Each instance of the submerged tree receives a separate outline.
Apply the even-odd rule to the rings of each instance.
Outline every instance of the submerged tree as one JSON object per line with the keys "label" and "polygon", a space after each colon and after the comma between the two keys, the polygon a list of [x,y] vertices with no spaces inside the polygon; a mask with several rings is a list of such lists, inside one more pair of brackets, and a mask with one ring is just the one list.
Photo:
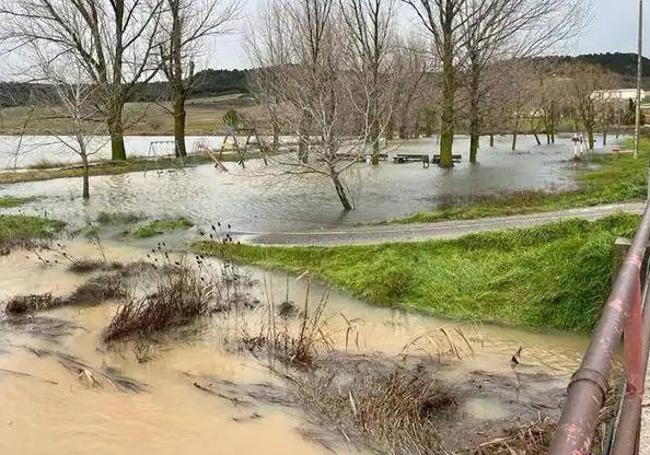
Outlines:
{"label": "submerged tree", "polygon": [[[72,135],[60,135],[53,131],[48,131],[49,135],[55,137],[59,143],[63,145],[66,150],[77,155],[83,165],[82,188],[82,196],[85,200],[90,198],[89,181],[89,161],[91,157],[99,152],[106,143],[97,132],[105,119],[102,113],[96,106],[95,100],[102,93],[103,89],[95,84],[87,81],[86,73],[81,62],[72,57],[62,58],[52,60],[39,49],[34,49],[37,61],[32,71],[36,72],[38,79],[47,82],[52,88],[49,95],[38,101],[49,106],[55,117],[67,121],[71,129]],[[42,124],[47,125],[47,121]]]}
{"label": "submerged tree", "polygon": [[[254,86],[255,96],[272,106],[276,122],[299,140],[298,152],[269,157],[278,173],[285,176],[297,177],[310,175],[326,177],[331,183],[343,208],[350,211],[353,207],[352,197],[343,177],[364,155],[371,129],[360,127],[352,120],[359,117],[371,118],[371,108],[359,100],[359,94],[353,89],[355,82],[349,59],[350,38],[333,2],[314,0],[302,0],[290,5],[279,2],[266,6],[276,13],[266,17],[266,24],[259,27],[249,40],[250,52],[257,62],[274,62],[275,66]],[[359,106],[366,106],[362,113]]]}
{"label": "submerged tree", "polygon": [[207,39],[213,36],[229,32],[228,25],[238,18],[240,8],[238,0],[165,0],[165,5],[162,11],[161,29],[166,42],[159,44],[159,54],[162,71],[169,83],[171,91],[172,107],[170,112],[174,119],[175,152],[177,157],[183,157],[187,155],[185,139],[185,131],[186,119],[185,102],[191,89],[196,82],[195,73],[195,61],[201,49]]}
{"label": "submerged tree", "polygon": [[482,104],[492,84],[485,80],[486,68],[496,65],[508,68],[513,59],[528,58],[549,50],[580,32],[585,16],[585,2],[580,0],[465,0],[460,8],[461,48],[462,59],[461,69],[466,76],[469,95],[470,162],[476,163],[478,154],[479,138],[482,131],[481,118]]}
{"label": "submerged tree", "polygon": [[164,0],[0,0],[0,18],[3,22],[0,39],[10,42],[13,47],[26,49],[32,43],[49,52],[50,60],[64,55],[71,56],[81,64],[88,80],[102,91],[95,96],[97,107],[103,111],[107,128],[111,137],[112,160],[126,160],[126,151],[124,143],[124,106],[136,90],[138,82],[149,82],[155,75],[159,66],[155,60],[154,50],[158,47],[160,15]]}

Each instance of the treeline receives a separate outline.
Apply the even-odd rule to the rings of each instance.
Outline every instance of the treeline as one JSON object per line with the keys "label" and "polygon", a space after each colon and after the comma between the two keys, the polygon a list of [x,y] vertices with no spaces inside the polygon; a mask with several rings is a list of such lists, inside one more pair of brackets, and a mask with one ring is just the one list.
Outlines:
{"label": "treeline", "polygon": [[[249,93],[250,89],[249,82],[251,73],[255,70],[231,70],[207,69],[199,72],[195,75],[196,81],[188,96],[190,98],[208,97],[236,93]],[[534,61],[545,62],[553,61],[559,63],[582,63],[599,65],[613,73],[621,75],[626,83],[632,83],[636,73],[637,55],[632,53],[604,53],[602,54],[589,54],[574,56],[538,57]],[[19,106],[30,104],[34,99],[43,99],[42,94],[51,92],[52,88],[46,84],[10,82],[0,82],[0,106],[4,107]],[[130,101],[166,101],[170,99],[169,84],[163,80],[139,84]],[[643,57],[643,73],[650,75],[650,59]],[[650,89],[650,76],[645,79],[644,86]]]}
{"label": "treeline", "polygon": [[[189,91],[188,98],[208,97],[236,93],[249,93],[248,74],[253,70],[222,70],[208,69],[199,72],[194,76],[195,82]],[[53,86],[40,83],[0,82],[0,107],[24,106],[35,103],[34,101],[50,99],[54,97]],[[146,83],[140,83],[128,101],[137,102],[168,101],[172,98],[167,81],[156,81]]]}

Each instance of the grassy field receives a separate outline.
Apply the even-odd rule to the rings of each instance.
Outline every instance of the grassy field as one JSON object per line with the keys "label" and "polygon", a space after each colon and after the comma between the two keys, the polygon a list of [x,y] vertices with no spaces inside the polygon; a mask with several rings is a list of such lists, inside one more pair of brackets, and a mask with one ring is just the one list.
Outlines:
{"label": "grassy field", "polygon": [[40,217],[36,217],[21,215],[0,215],[0,247],[5,248],[32,240],[39,239],[47,239],[51,238],[65,227],[65,223],[55,220]]}
{"label": "grassy field", "polygon": [[578,189],[570,191],[551,193],[539,191],[510,193],[465,200],[452,201],[437,210],[423,212],[407,217],[389,221],[391,223],[413,223],[460,219],[472,219],[493,216],[504,216],[591,206],[610,203],[644,200],[647,193],[648,152],[650,148],[650,140],[646,138],[641,142],[643,153],[636,161],[631,154],[612,154],[597,156],[594,163],[599,165],[595,168],[576,171]]}
{"label": "grassy field", "polygon": [[493,322],[538,328],[550,328],[574,331],[586,331],[592,328],[610,288],[613,258],[613,244],[617,236],[632,236],[639,220],[638,216],[620,214],[597,221],[573,220],[527,229],[470,235],[457,240],[365,246],[317,247],[269,247],[245,245],[224,245],[208,241],[194,243],[194,250],[203,254],[215,255],[254,265],[284,270],[299,274],[307,271],[313,276],[368,302],[455,319]]}
{"label": "grassy field", "polygon": [[[225,130],[222,119],[226,112],[231,109],[235,109],[241,114],[245,114],[259,121],[263,120],[259,109],[249,97],[240,95],[225,95],[213,97],[189,99],[186,106],[187,118],[186,135],[206,135]],[[0,112],[0,134],[20,134],[23,130],[27,134],[72,134],[69,123],[66,119],[57,118],[56,111],[50,108],[42,107],[33,110],[29,107],[3,108]],[[127,103],[124,114],[126,135],[173,135],[173,118],[168,110],[170,106],[170,102],[152,103]],[[106,129],[97,131],[98,134],[107,134]],[[92,131],[97,127],[93,124]]]}

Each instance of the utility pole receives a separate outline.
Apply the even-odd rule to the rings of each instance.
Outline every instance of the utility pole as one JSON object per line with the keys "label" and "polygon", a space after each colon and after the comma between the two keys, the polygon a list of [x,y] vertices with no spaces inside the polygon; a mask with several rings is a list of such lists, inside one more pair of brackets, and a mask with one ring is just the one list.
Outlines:
{"label": "utility pole", "polygon": [[[640,135],[641,113],[641,90],[642,68],[643,59],[642,55],[643,37],[643,0],[639,0],[639,16],[638,23],[639,21],[638,38],[638,56],[637,79],[636,108],[635,135],[634,159],[638,158],[640,146]],[[650,191],[650,180],[649,183],[649,193]]]}

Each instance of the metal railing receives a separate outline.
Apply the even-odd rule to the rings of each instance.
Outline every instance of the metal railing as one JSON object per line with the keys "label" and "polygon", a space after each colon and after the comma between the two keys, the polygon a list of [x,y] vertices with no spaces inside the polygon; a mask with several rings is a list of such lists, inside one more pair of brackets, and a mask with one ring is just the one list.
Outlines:
{"label": "metal railing", "polygon": [[550,455],[585,455],[590,453],[592,443],[600,412],[606,399],[609,388],[609,378],[615,355],[623,337],[623,356],[625,375],[625,390],[615,430],[611,452],[615,455],[630,455],[638,453],[643,393],[648,357],[650,330],[650,308],[645,275],[645,261],[647,245],[650,238],[650,205],[647,205],[635,236],[616,277],[612,290],[579,368],[570,381],[567,400],[563,408],[561,417],[550,447]]}

